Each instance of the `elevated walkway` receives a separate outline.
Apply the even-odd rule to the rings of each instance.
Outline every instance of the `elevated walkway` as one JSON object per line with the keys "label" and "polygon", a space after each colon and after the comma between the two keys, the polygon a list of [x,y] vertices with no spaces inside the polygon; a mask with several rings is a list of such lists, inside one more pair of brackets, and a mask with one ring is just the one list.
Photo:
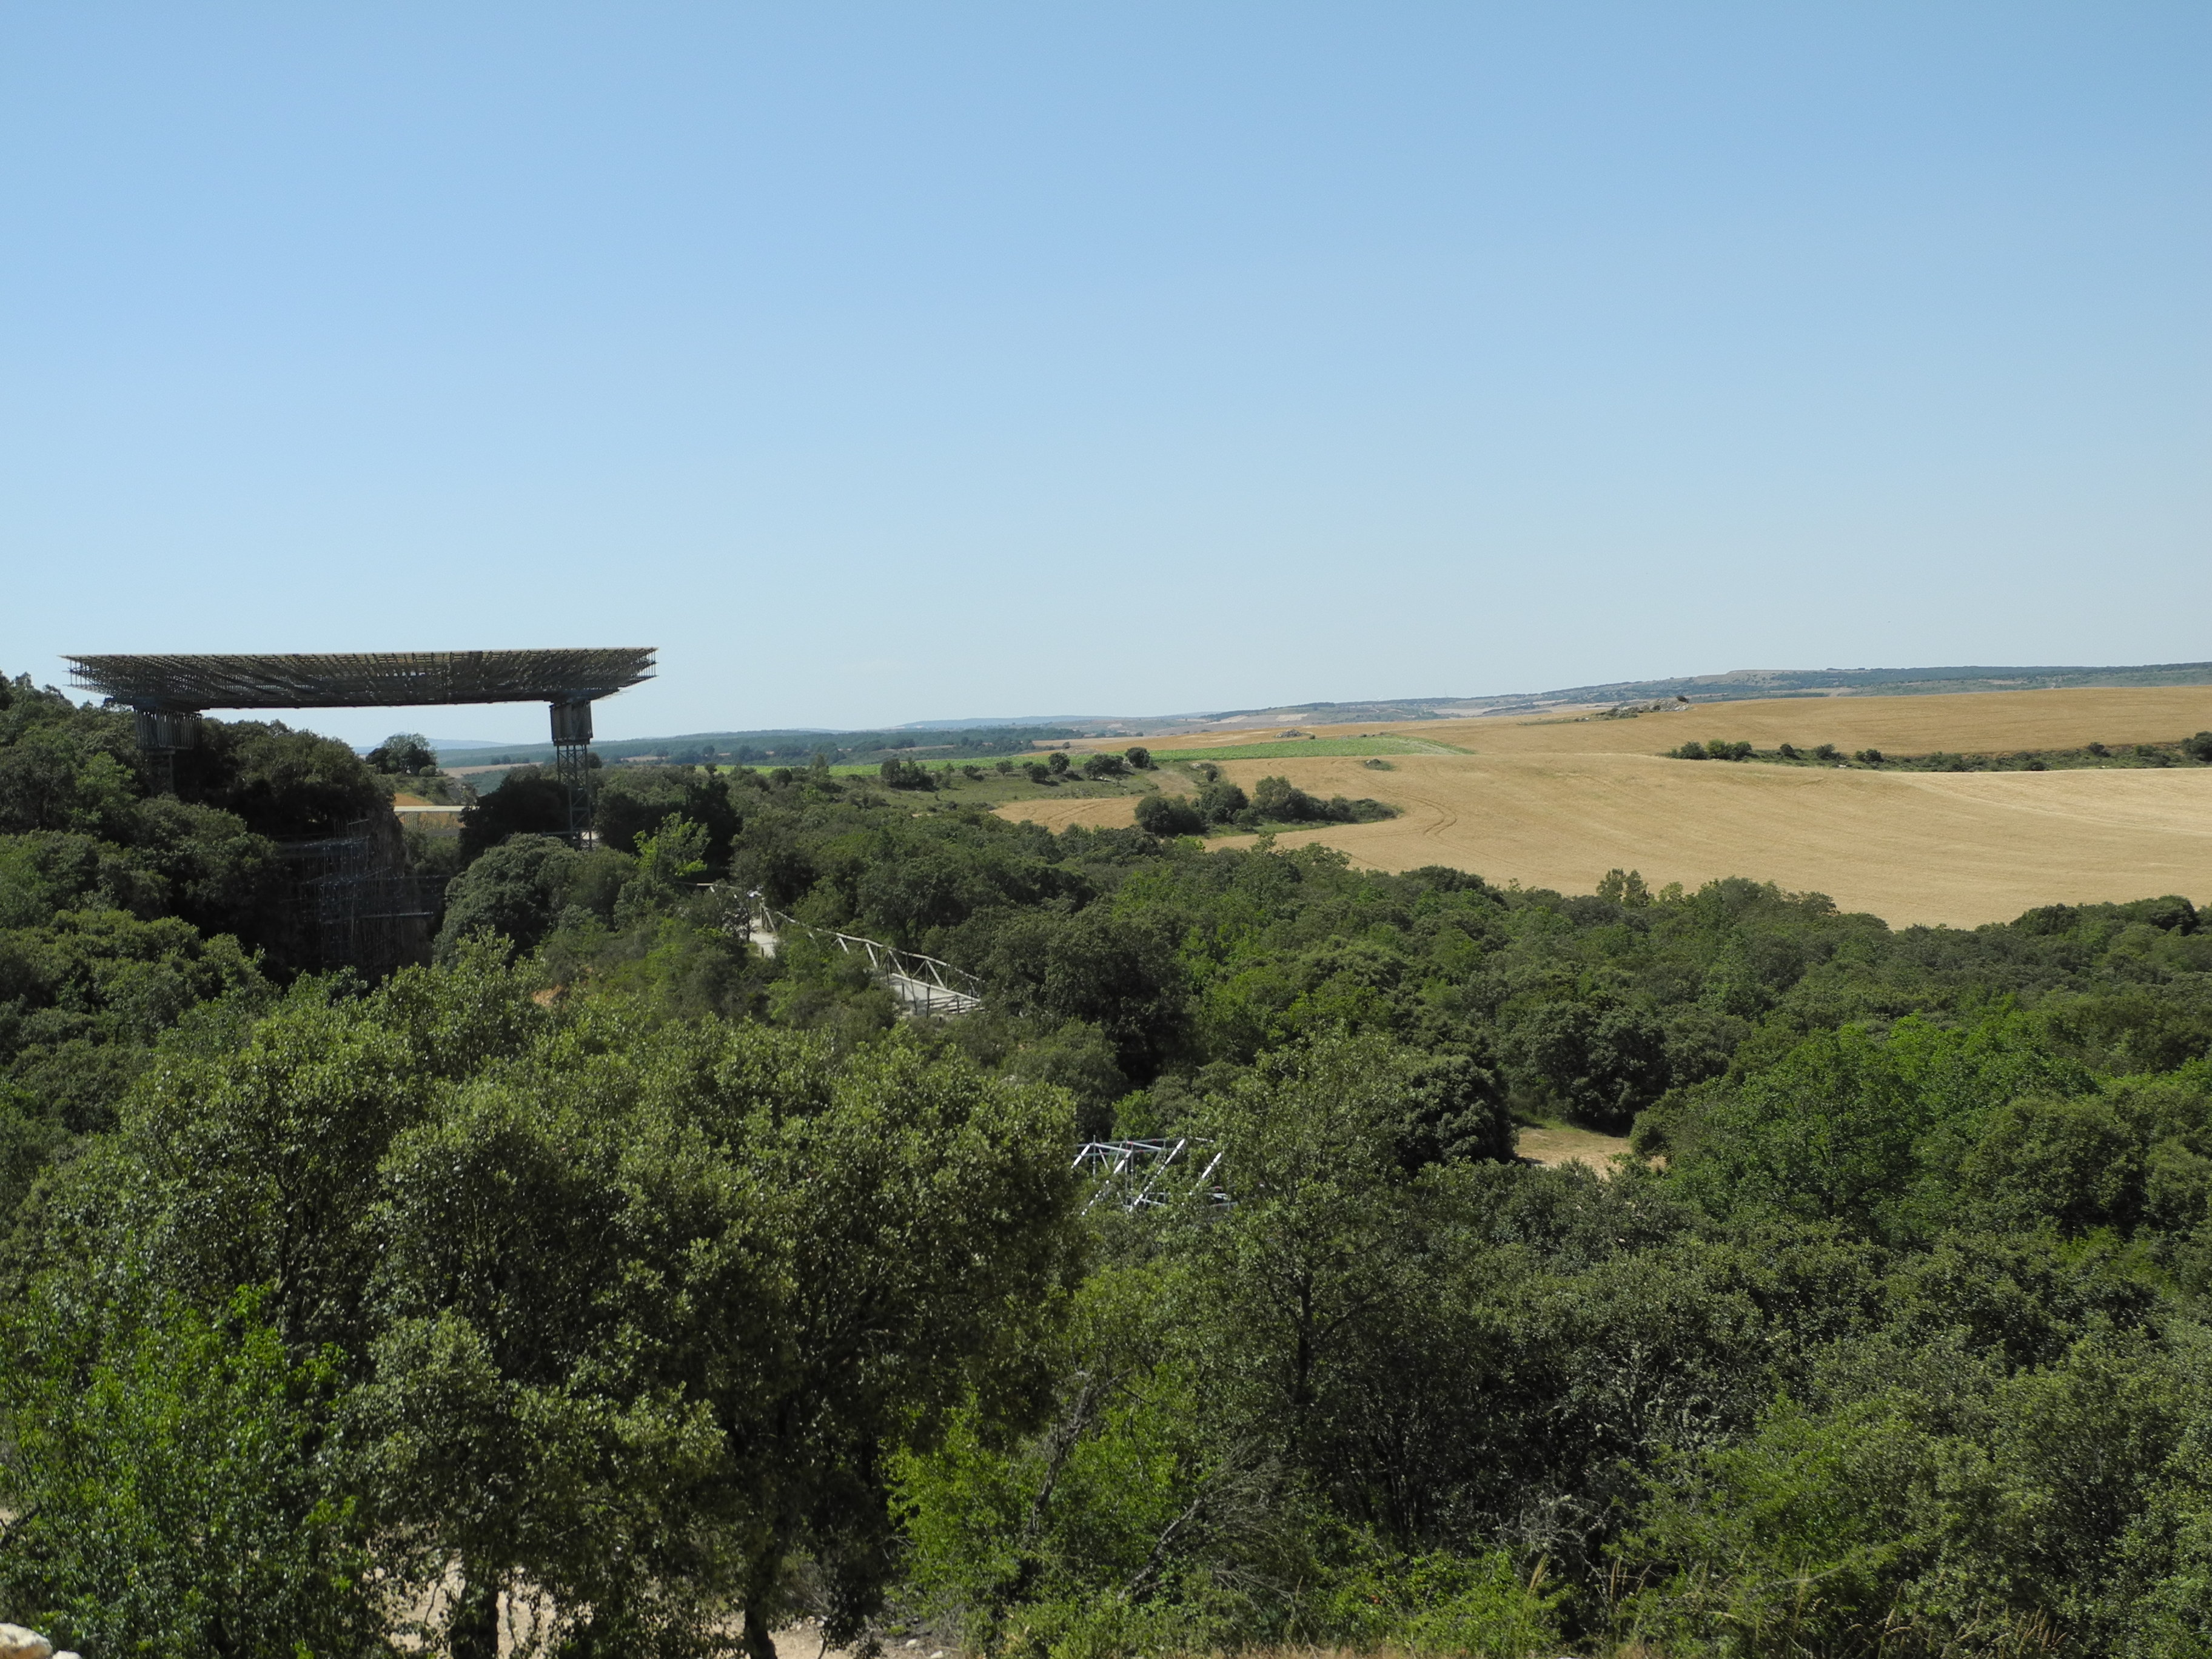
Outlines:
{"label": "elevated walkway", "polygon": [[944,961],[869,939],[805,923],[768,906],[757,891],[735,899],[722,930],[748,939],[769,957],[775,955],[782,939],[796,932],[866,961],[871,975],[893,994],[903,1017],[954,1018],[982,1006],[982,983],[976,977]]}

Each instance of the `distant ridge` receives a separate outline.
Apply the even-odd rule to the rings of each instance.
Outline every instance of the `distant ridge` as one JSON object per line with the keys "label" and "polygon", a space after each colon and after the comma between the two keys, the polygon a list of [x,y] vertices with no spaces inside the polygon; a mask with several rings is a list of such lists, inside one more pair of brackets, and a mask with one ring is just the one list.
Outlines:
{"label": "distant ridge", "polygon": [[[797,729],[704,733],[606,741],[594,746],[609,759],[717,760],[726,763],[803,764],[818,749],[834,762],[872,761],[892,753],[915,758],[956,759],[1019,752],[1031,742],[1102,735],[1167,735],[1202,727],[1410,721],[1538,714],[1681,698],[1695,704],[1788,697],[1923,695],[2064,688],[2212,684],[2212,662],[2128,666],[1958,666],[1890,669],[1744,669],[1714,674],[1601,684],[1529,693],[1306,703],[1157,716],[1057,715],[950,719],[861,730]],[[501,744],[495,755],[469,748],[455,757],[465,764],[495,765],[550,761],[550,744]]]}
{"label": "distant ridge", "polygon": [[1262,709],[1226,710],[1209,718],[1216,723],[1262,721],[1294,714],[1324,723],[1365,720],[1419,720],[1505,714],[1684,697],[1694,703],[1802,696],[1954,694],[2016,690],[2212,684],[2212,662],[2129,666],[1959,666],[1893,669],[1736,670],[1717,674],[1601,684],[1534,693],[1292,705]]}

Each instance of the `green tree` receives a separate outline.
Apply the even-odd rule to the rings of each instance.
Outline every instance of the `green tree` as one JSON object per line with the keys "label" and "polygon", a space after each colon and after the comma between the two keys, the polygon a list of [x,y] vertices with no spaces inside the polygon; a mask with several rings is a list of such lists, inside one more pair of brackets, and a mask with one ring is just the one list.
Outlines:
{"label": "green tree", "polygon": [[90,1652],[223,1653],[258,1659],[386,1651],[366,1537],[333,1433],[337,1369],[321,1355],[295,1360],[258,1315],[258,1298],[244,1291],[206,1314],[173,1299],[85,1304],[76,1284],[46,1282],[11,1310],[3,1327],[10,1363],[0,1370],[0,1419],[9,1428],[0,1468],[0,1599],[18,1616]]}
{"label": "green tree", "polygon": [[392,735],[369,751],[365,758],[372,769],[380,774],[409,776],[434,773],[439,769],[439,758],[424,737],[417,733],[403,732]]}
{"label": "green tree", "polygon": [[1249,800],[1244,791],[1232,781],[1218,778],[1202,784],[1193,802],[1194,808],[1208,824],[1219,825],[1233,822],[1250,805]]}
{"label": "green tree", "polygon": [[203,722],[201,747],[191,763],[201,800],[235,815],[257,834],[277,837],[336,835],[357,821],[387,810],[386,798],[368,764],[344,743],[313,732],[294,730],[281,722]]}
{"label": "green tree", "polygon": [[1135,806],[1135,820],[1139,827],[1152,835],[1164,837],[1203,834],[1206,823],[1197,810],[1184,798],[1156,794],[1142,797]]}
{"label": "green tree", "polygon": [[1649,1011],[1630,1006],[1544,1000],[1522,1012],[1507,1030],[1506,1048],[1519,1073],[1576,1119],[1615,1133],[1625,1131],[1640,1111],[1662,1096],[1672,1080],[1664,1030]]}
{"label": "green tree", "polygon": [[485,793],[463,812],[461,838],[464,860],[471,861],[516,834],[556,836],[566,834],[568,825],[568,793],[558,779],[532,765],[507,771],[497,787]]}
{"label": "green tree", "polygon": [[[262,1285],[252,1318],[291,1364],[327,1366],[332,1429],[273,1452],[261,1478],[290,1490],[359,1493],[359,1524],[382,1574],[424,1595],[460,1573],[435,1638],[463,1655],[490,1653],[496,1596],[535,1585],[583,1651],[695,1653],[734,1605],[757,1654],[784,1608],[793,1551],[816,1563],[846,1636],[873,1609],[895,1563],[885,1478],[896,1449],[927,1446],[962,1399],[1018,1419],[1037,1392],[1035,1356],[1073,1266],[1066,1093],[988,1079],[966,1060],[897,1041],[841,1060],[817,1038],[667,1018],[610,994],[542,1006],[542,979],[479,945],[445,969],[404,971],[368,997],[335,1000],[312,981],[237,1037],[168,1050],[132,1094],[118,1137],[52,1188],[42,1218],[54,1273],[80,1302],[97,1263],[129,1263],[147,1293],[210,1318],[244,1285]],[[325,1449],[345,1449],[337,1488],[309,1468]]]}
{"label": "green tree", "polygon": [[663,820],[654,834],[639,837],[635,873],[623,889],[613,914],[617,925],[669,908],[691,896],[707,871],[708,829],[678,814]]}
{"label": "green tree", "polygon": [[1596,889],[1596,896],[1613,902],[1633,908],[1647,907],[1653,902],[1650,890],[1639,872],[1625,872],[1616,866],[1601,878]]}
{"label": "green tree", "polygon": [[439,961],[451,960],[468,939],[489,934],[509,940],[521,951],[534,949],[551,930],[566,903],[582,861],[580,855],[562,842],[546,835],[514,835],[474,860],[448,887],[445,915],[434,948]]}

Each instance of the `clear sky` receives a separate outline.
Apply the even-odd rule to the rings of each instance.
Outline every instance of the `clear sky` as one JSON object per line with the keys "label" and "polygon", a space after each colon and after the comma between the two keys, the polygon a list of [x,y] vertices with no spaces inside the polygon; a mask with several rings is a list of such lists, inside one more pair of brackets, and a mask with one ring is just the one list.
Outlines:
{"label": "clear sky", "polygon": [[[2212,659],[2212,6],[2186,3],[1631,3],[597,4],[134,4],[15,0],[0,8],[0,667],[58,681],[58,653],[658,644],[662,678],[601,708],[601,735],[1487,692],[1738,667]],[[418,722],[440,736],[542,737],[542,708],[309,717],[358,740]]]}

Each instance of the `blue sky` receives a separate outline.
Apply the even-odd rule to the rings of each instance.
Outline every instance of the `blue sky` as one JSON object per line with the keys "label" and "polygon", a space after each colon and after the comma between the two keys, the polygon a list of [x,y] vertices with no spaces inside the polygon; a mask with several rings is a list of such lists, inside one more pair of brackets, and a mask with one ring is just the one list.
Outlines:
{"label": "blue sky", "polygon": [[[1723,668],[2211,659],[2212,11],[2200,3],[724,5],[15,3],[0,25],[0,666],[58,680],[60,652],[659,645],[661,678],[602,708],[602,735],[1496,691]],[[539,737],[542,709],[423,714],[446,735]],[[305,721],[363,741],[415,719],[373,711]]]}

